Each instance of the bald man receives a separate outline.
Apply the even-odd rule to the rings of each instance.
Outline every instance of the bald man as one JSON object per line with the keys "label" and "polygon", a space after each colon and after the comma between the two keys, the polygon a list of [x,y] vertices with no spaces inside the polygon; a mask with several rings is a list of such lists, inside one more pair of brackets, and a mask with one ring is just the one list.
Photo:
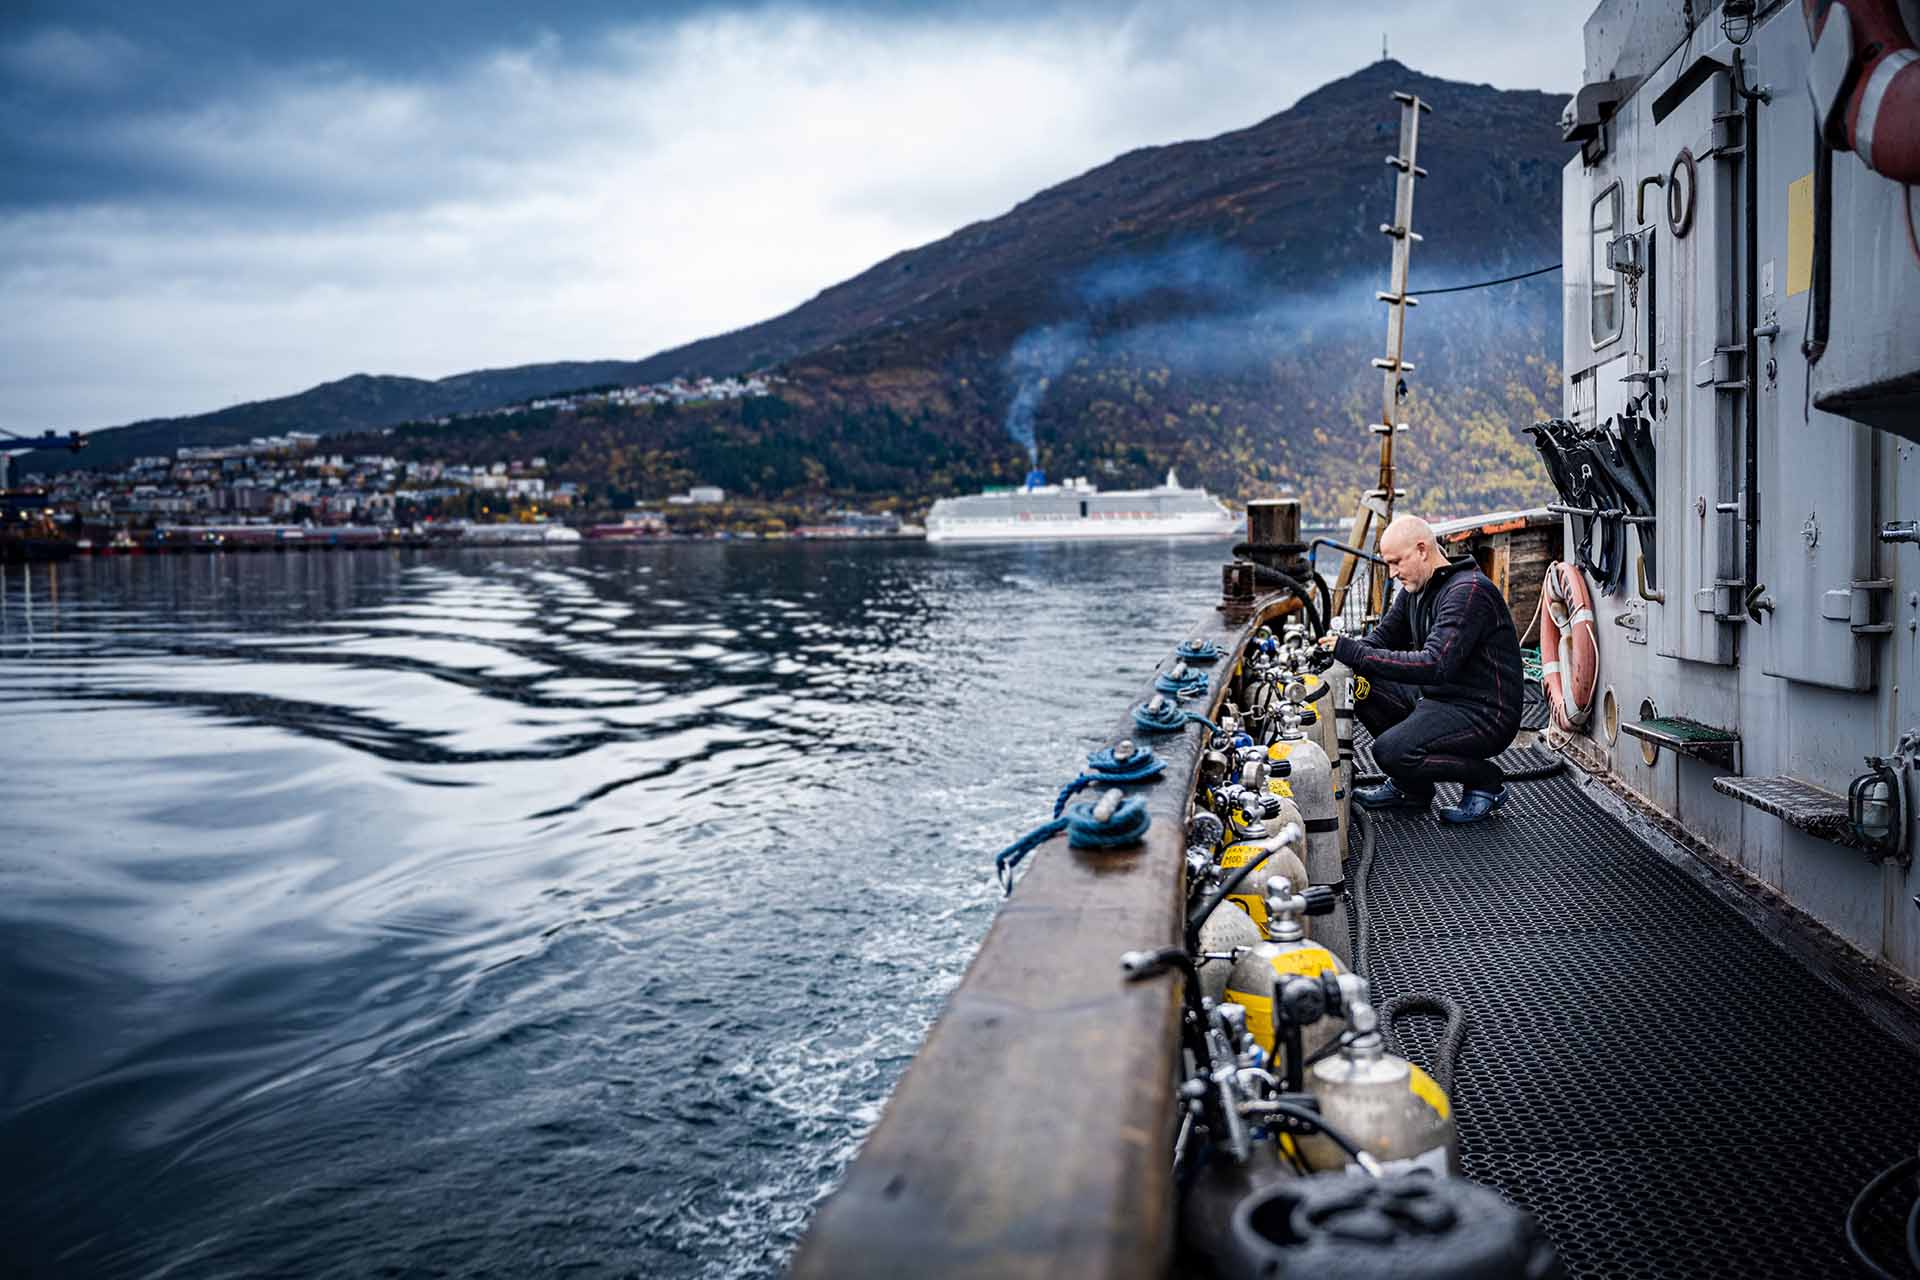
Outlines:
{"label": "bald man", "polygon": [[1505,796],[1502,771],[1491,760],[1514,741],[1521,717],[1523,680],[1518,641],[1511,613],[1501,593],[1469,557],[1449,561],[1425,520],[1403,515],[1388,524],[1378,547],[1389,574],[1402,585],[1379,623],[1363,638],[1330,635],[1320,642],[1356,674],[1355,713],[1374,737],[1374,756],[1388,780],[1356,791],[1353,799],[1369,808],[1427,808],[1433,801],[1437,781],[1458,781],[1464,786],[1459,804],[1440,810],[1442,819],[1455,823],[1477,822],[1499,807]]}

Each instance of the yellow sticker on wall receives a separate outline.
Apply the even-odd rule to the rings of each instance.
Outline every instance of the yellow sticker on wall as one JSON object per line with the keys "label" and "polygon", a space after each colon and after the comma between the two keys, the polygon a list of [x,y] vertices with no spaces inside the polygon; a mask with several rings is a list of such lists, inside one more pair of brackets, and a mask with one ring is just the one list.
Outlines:
{"label": "yellow sticker on wall", "polygon": [[1786,282],[1786,294],[1790,297],[1810,289],[1813,257],[1814,222],[1813,195],[1813,175],[1809,173],[1788,185],[1787,194],[1788,248]]}

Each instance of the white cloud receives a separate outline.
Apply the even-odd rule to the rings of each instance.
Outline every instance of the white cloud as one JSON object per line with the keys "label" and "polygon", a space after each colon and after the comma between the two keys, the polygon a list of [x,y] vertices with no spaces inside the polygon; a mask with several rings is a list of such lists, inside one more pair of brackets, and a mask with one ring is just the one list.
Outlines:
{"label": "white cloud", "polygon": [[[477,367],[556,359],[634,357],[774,315],[895,251],[928,241],[1130,149],[1247,126],[1378,55],[1377,33],[1351,31],[1340,9],[1305,15],[1231,4],[1202,16],[1145,6],[1127,20],[879,21],[805,11],[711,16],[616,33],[590,48],[553,38],[488,56],[443,79],[381,79],[345,66],[246,77],[189,109],[124,121],[104,143],[110,153],[178,176],[179,192],[163,200],[0,218],[0,422],[18,429],[99,425],[277,395],[359,370],[437,376]],[[1426,72],[1514,87],[1571,87],[1579,64],[1579,14],[1487,16],[1433,5],[1397,19],[1408,43],[1394,53]]]}

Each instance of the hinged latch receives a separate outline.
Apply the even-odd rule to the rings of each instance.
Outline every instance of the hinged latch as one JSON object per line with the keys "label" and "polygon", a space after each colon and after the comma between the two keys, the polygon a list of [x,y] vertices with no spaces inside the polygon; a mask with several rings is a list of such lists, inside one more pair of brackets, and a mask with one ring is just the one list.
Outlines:
{"label": "hinged latch", "polygon": [[1847,623],[1851,632],[1856,635],[1877,635],[1891,633],[1893,623],[1880,620],[1881,610],[1876,607],[1876,598],[1892,593],[1893,581],[1887,578],[1853,580],[1846,588],[1825,591],[1822,596],[1821,613],[1823,618]]}

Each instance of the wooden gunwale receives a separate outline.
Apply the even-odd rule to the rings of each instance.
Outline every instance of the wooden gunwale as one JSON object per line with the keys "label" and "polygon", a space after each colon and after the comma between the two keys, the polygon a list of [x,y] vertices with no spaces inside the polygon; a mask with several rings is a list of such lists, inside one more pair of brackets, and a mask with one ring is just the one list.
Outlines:
{"label": "wooden gunwale", "polygon": [[[1121,953],[1181,942],[1186,812],[1206,737],[1202,726],[1187,729],[1148,740],[1169,768],[1156,782],[1129,790],[1146,798],[1153,823],[1140,848],[1109,852],[1073,851],[1062,836],[1039,848],[839,1188],[819,1209],[792,1265],[795,1277],[1156,1277],[1171,1261],[1175,1226],[1170,1157],[1174,1127],[1180,980],[1177,976],[1129,984],[1121,979]],[[1217,719],[1234,665],[1257,627],[1298,609],[1292,598],[1264,595],[1240,623],[1216,614],[1168,641],[1209,639],[1232,656],[1212,664],[1207,715]],[[1137,736],[1127,704],[1110,740]],[[1052,797],[1050,788],[1033,796],[1037,816]]]}

